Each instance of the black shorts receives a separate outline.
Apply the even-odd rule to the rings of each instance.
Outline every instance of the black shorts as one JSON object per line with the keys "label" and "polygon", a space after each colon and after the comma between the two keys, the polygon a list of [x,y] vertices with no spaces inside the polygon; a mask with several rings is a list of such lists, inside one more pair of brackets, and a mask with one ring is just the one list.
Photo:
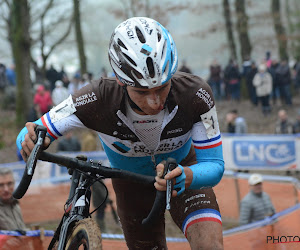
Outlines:
{"label": "black shorts", "polygon": [[[117,208],[128,248],[131,249],[166,249],[165,221],[163,217],[158,220],[161,222],[146,230],[141,225],[142,221],[149,213],[152,207],[156,193],[156,189],[154,187],[148,187],[123,180],[116,179],[112,179],[113,186],[116,194]],[[208,189],[194,190],[187,190],[179,196],[172,199],[170,213],[175,223],[182,231],[186,236],[187,228],[193,224],[202,221],[213,221],[221,223],[221,218],[218,206],[214,192],[212,188],[206,188]]]}

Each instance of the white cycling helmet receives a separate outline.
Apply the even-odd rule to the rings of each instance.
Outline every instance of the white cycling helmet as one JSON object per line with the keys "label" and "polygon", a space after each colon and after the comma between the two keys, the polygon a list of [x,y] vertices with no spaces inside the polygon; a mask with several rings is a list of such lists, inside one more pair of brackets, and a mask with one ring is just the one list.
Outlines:
{"label": "white cycling helmet", "polygon": [[122,84],[142,88],[148,88],[148,89],[160,86],[167,82],[173,75],[176,71],[178,62],[176,46],[173,39],[168,31],[159,23],[152,19],[144,17],[134,17],[122,22],[114,31],[111,38],[109,48],[109,61],[116,76]]}

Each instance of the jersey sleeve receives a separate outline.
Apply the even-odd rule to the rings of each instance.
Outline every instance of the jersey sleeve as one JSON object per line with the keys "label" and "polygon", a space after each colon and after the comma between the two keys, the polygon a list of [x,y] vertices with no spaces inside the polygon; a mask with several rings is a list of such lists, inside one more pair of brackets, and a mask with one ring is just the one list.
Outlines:
{"label": "jersey sleeve", "polygon": [[194,123],[192,130],[192,140],[196,155],[197,163],[189,167],[193,172],[193,179],[189,189],[196,189],[212,187],[219,183],[224,173],[224,165],[221,134],[219,128],[216,108],[211,90],[207,84],[197,90],[196,98],[193,102],[195,106]]}
{"label": "jersey sleeve", "polygon": [[[52,143],[56,139],[61,136],[66,132],[75,128],[84,128],[85,126],[78,118],[74,113],[76,112],[76,108],[73,101],[71,94],[69,97],[59,104],[53,108],[39,119],[34,122],[35,124],[45,126],[47,129],[47,135]],[[21,131],[17,137],[16,142],[18,149],[21,151],[22,147],[21,145],[25,138],[25,135],[29,132],[25,126]]]}

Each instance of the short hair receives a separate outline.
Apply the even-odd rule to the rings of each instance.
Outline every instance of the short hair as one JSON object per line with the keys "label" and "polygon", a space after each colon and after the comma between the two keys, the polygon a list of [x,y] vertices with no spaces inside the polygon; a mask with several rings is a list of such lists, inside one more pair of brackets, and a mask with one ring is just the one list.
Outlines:
{"label": "short hair", "polygon": [[9,174],[13,175],[13,171],[11,169],[7,168],[0,168],[0,176],[7,175]]}

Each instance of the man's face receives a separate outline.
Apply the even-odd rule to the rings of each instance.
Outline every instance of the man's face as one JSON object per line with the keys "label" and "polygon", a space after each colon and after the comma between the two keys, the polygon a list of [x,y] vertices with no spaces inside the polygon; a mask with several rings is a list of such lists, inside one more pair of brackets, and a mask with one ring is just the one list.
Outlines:
{"label": "man's face", "polygon": [[14,183],[15,185],[14,179],[12,174],[9,174],[5,175],[0,175],[0,198],[3,202],[7,202],[11,199],[13,191],[14,191]]}
{"label": "man's face", "polygon": [[256,194],[258,194],[262,193],[263,190],[262,183],[257,183],[259,184],[253,185],[251,187],[252,191]]}
{"label": "man's face", "polygon": [[135,111],[142,115],[155,115],[159,113],[164,107],[165,103],[171,87],[171,81],[169,81],[169,82],[161,86],[155,88],[149,89],[144,89],[128,86],[127,85],[127,90],[128,94],[131,99],[143,112],[141,112]]}

